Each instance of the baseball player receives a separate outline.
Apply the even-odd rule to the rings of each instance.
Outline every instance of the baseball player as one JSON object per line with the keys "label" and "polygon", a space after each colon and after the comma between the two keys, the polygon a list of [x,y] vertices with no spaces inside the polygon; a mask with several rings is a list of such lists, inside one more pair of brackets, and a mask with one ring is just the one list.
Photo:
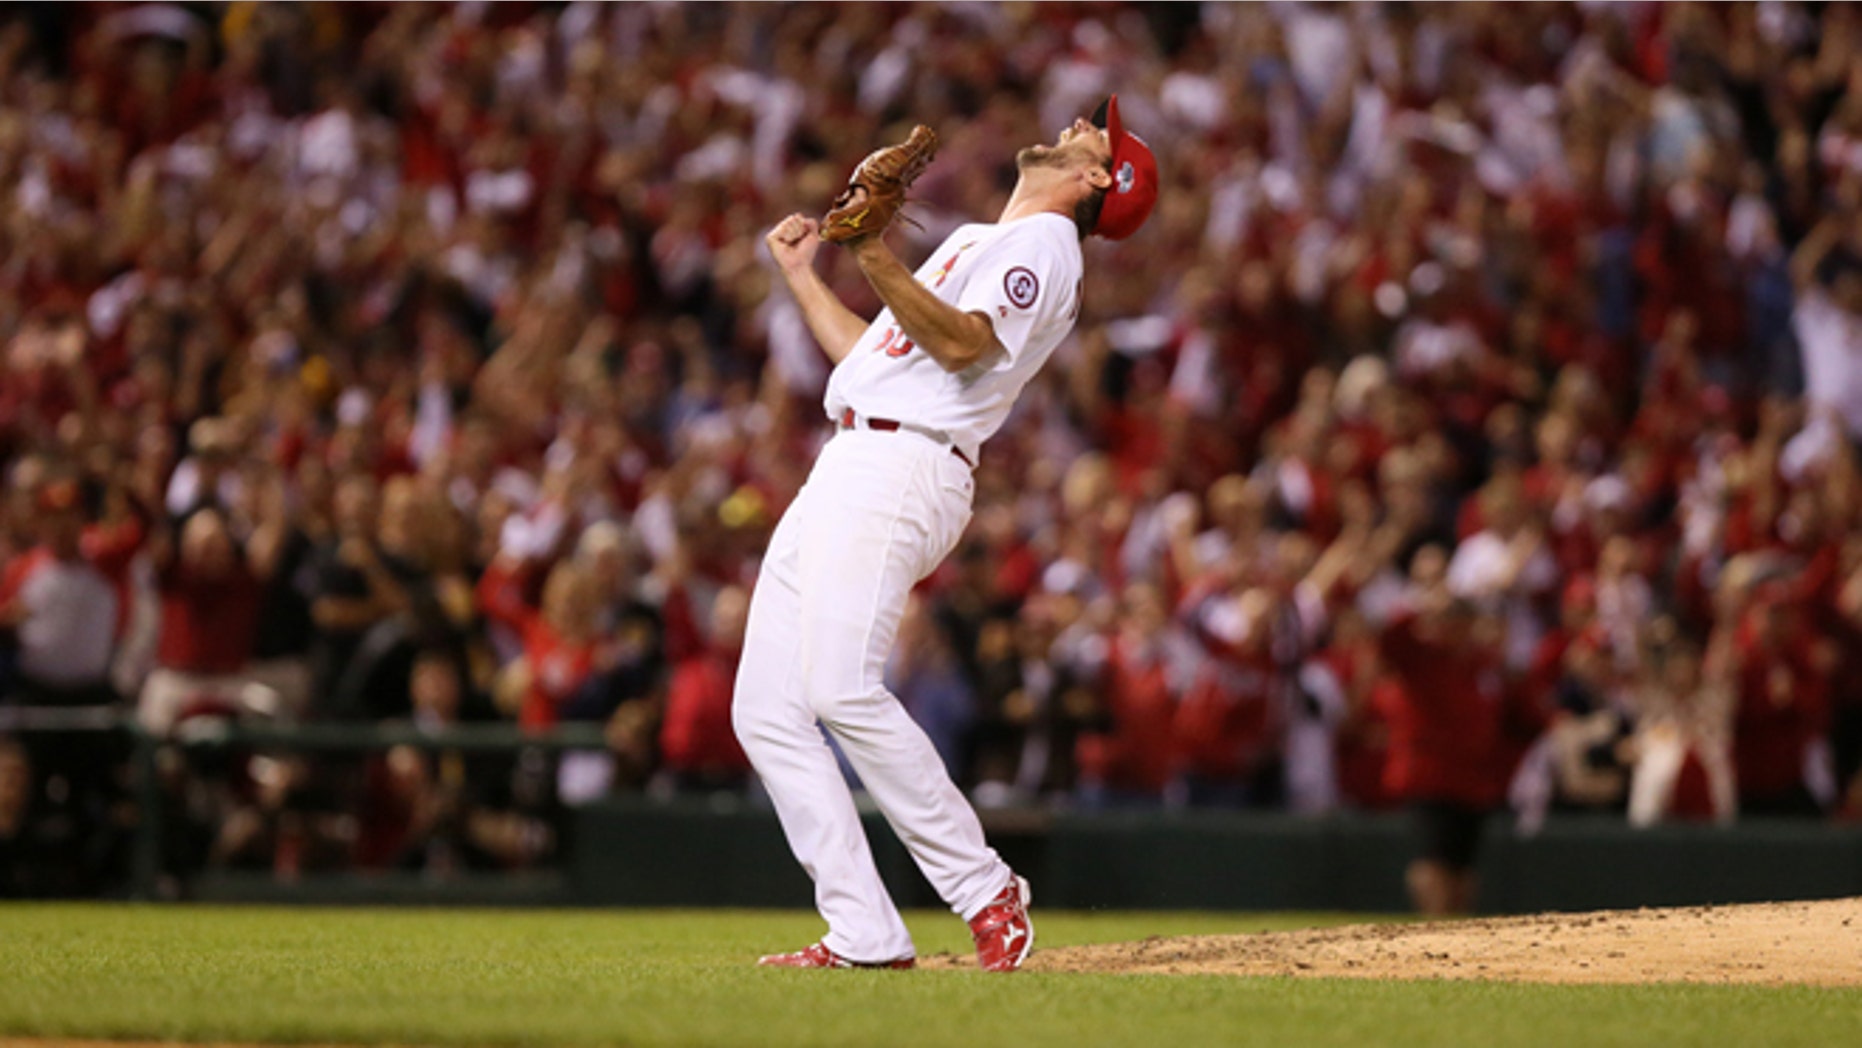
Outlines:
{"label": "baseball player", "polygon": [[[832,733],[882,812],[939,894],[971,926],[981,968],[1015,971],[1030,953],[1029,888],[986,843],[979,820],[925,736],[882,681],[909,590],[950,552],[969,521],[978,448],[1004,421],[1020,391],[1070,329],[1079,310],[1083,273],[1081,242],[1090,234],[1121,240],[1143,224],[1158,196],[1156,161],[1143,141],[1123,128],[1115,97],[1047,143],[1020,150],[1018,182],[997,223],[962,225],[913,274],[878,235],[936,143],[929,129],[868,158],[835,208],[819,221],[791,214],[768,233],[767,244],[833,369],[825,397],[826,414],[837,428],[772,536],[753,596],[733,704],[735,730],[769,794],[794,853],[815,882],[817,907],[829,925],[823,940],[799,952],[761,958],[764,965],[806,968],[913,967],[914,944],[875,867],[854,803],[820,728]],[[869,323],[839,302],[811,266],[823,238],[846,246],[886,307]]]}

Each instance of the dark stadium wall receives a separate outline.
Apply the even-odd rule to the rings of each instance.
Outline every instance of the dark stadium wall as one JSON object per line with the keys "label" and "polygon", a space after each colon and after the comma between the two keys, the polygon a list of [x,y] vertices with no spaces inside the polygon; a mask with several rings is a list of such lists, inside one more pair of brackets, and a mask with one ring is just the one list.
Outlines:
{"label": "dark stadium wall", "polygon": [[[1061,816],[1004,823],[990,830],[999,851],[1034,883],[1037,905],[1065,909],[1280,910],[1404,912],[1403,869],[1410,856],[1409,829],[1401,816],[1340,816],[1322,819],[1225,814]],[[1481,854],[1481,913],[1520,913],[1838,897],[1862,893],[1862,830],[1782,821],[1748,821],[1734,827],[1678,826],[1636,830],[1612,819],[1555,820],[1533,838],[1518,838],[1500,819],[1490,823]],[[619,804],[586,809],[576,824],[567,895],[578,903],[637,906],[808,906],[813,896],[806,879],[789,857],[773,815],[760,811]],[[936,908],[941,905],[877,813],[865,819],[882,873],[902,905]]]}

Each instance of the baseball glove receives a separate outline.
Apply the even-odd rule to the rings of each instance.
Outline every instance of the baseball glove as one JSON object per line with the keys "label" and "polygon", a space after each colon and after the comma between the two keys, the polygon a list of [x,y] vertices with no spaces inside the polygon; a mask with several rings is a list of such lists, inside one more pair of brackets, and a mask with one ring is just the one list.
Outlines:
{"label": "baseball glove", "polygon": [[820,236],[828,242],[842,244],[852,243],[883,232],[905,203],[905,192],[922,173],[934,157],[938,144],[937,134],[925,125],[917,125],[905,142],[884,147],[868,155],[854,171],[845,190],[837,198],[822,220]]}

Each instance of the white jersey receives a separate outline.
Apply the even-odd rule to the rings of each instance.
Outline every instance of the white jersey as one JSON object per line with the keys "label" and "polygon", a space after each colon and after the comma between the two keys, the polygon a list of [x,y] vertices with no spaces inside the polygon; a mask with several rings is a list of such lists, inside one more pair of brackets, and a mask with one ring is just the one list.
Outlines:
{"label": "white jersey", "polygon": [[947,371],[902,333],[890,309],[883,310],[830,375],[824,402],[829,419],[839,419],[848,408],[862,417],[886,419],[943,434],[975,461],[975,452],[1005,421],[1018,395],[1074,325],[1079,309],[1083,277],[1083,258],[1075,223],[1062,215],[1044,213],[1001,224],[970,224],[960,227],[933,252],[914,276],[940,299],[961,310],[987,315],[1006,353],[956,373]]}

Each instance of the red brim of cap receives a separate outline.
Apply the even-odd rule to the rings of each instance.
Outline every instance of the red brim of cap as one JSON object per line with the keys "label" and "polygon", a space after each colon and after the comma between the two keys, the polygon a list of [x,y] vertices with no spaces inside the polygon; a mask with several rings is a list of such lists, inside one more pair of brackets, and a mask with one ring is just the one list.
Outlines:
{"label": "red brim of cap", "polygon": [[1114,240],[1122,240],[1136,231],[1148,217],[1155,205],[1159,193],[1157,164],[1150,148],[1140,137],[1126,130],[1121,119],[1116,95],[1111,95],[1095,112],[1091,122],[1107,131],[1111,153],[1112,182],[1093,233]]}

